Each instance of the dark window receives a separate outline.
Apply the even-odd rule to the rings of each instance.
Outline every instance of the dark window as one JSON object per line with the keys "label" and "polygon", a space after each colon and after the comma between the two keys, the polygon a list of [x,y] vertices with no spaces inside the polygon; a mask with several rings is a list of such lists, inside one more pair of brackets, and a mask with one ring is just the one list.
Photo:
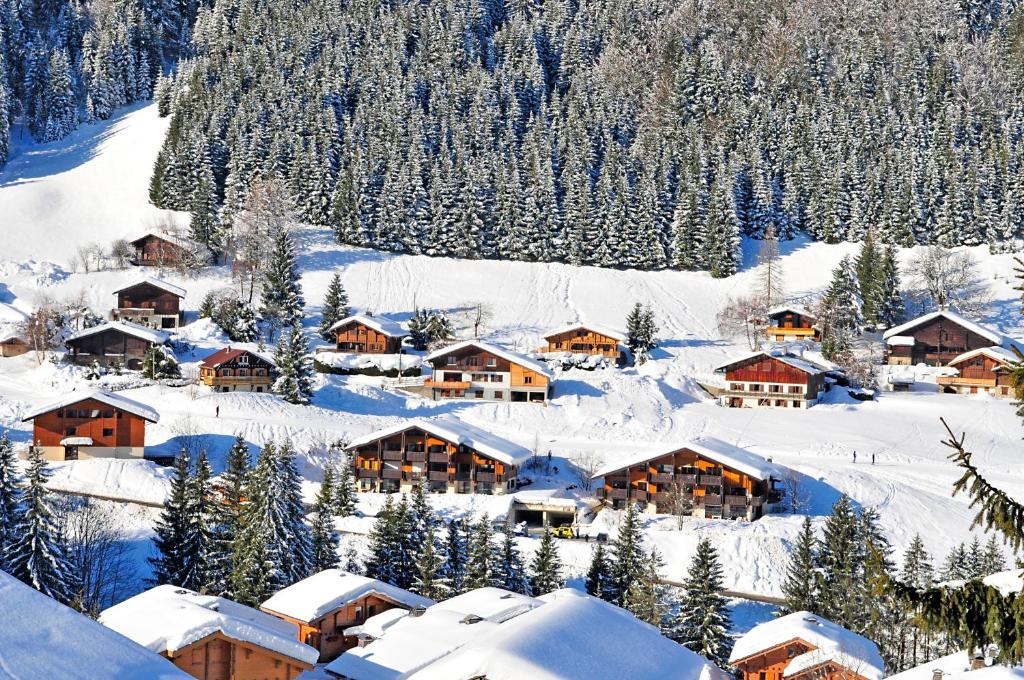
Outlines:
{"label": "dark window", "polygon": [[102,417],[107,418],[113,418],[114,416],[114,411],[112,410],[105,410]]}
{"label": "dark window", "polygon": [[102,436],[105,437],[112,437],[114,434],[114,429],[112,428],[103,428],[102,432]]}
{"label": "dark window", "polygon": [[67,427],[64,432],[65,436],[74,436],[75,434],[75,427]]}

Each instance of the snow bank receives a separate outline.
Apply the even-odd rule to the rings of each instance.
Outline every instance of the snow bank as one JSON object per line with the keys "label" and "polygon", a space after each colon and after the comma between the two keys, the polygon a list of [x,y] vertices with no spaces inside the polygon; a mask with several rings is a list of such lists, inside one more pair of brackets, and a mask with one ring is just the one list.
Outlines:
{"label": "snow bank", "polygon": [[169,493],[172,470],[147,460],[97,458],[89,460],[56,462],[50,463],[52,474],[47,486],[53,490],[73,494],[78,493],[116,500],[154,505],[162,504]]}
{"label": "snow bank", "polygon": [[349,603],[371,594],[390,600],[409,608],[431,606],[433,601],[387,583],[339,569],[327,569],[283,589],[261,604],[262,609],[272,611],[300,621],[312,622]]}
{"label": "snow bank", "polygon": [[32,589],[0,570],[0,600],[4,607],[3,622],[0,626],[0,674],[8,678],[30,679],[35,678],[89,678],[93,680],[187,680],[190,676],[162,657],[114,631]]}
{"label": "snow bank", "polygon": [[320,352],[315,355],[315,360],[320,363],[333,369],[355,371],[363,371],[369,369],[376,369],[382,372],[401,371],[403,374],[418,368],[422,371],[423,361],[421,356],[413,354],[356,354],[331,351],[333,352]]}

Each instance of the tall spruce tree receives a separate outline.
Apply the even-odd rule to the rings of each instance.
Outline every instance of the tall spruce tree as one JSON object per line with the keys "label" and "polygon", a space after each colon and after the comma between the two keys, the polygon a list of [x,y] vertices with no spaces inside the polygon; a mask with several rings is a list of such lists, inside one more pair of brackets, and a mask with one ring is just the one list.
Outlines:
{"label": "tall spruce tree", "polygon": [[303,316],[304,299],[302,293],[293,242],[289,233],[282,229],[274,241],[262,282],[260,314],[270,327],[272,339],[278,329],[295,327],[300,324]]}
{"label": "tall spruce tree", "polygon": [[355,514],[356,509],[356,491],[353,480],[350,456],[342,451],[342,460],[337,469],[337,474],[335,479],[334,500],[334,514],[345,517]]}
{"label": "tall spruce tree", "polygon": [[460,594],[465,591],[466,585],[468,556],[467,531],[465,525],[453,519],[448,521],[444,549],[444,564],[441,572],[442,576],[448,583],[450,592],[452,596]]}
{"label": "tall spruce tree", "polygon": [[860,520],[849,497],[843,494],[834,504],[831,513],[826,520],[820,545],[819,558],[823,578],[818,610],[829,619],[841,625],[855,628],[859,618],[862,614],[865,591],[862,577],[864,552],[860,532]]}
{"label": "tall spruce tree", "polygon": [[785,599],[785,610],[789,612],[815,610],[818,603],[820,585],[817,567],[816,549],[818,541],[810,517],[805,517],[798,537],[792,552],[783,587],[783,592]]}
{"label": "tall spruce tree", "polygon": [[445,561],[443,552],[440,550],[433,525],[428,528],[427,536],[416,562],[416,577],[412,585],[411,590],[416,593],[433,600],[438,601],[448,598],[451,594],[451,583],[445,573]]}
{"label": "tall spruce tree", "polygon": [[624,596],[622,607],[632,613],[636,618],[660,629],[665,625],[669,607],[667,600],[667,587],[661,584],[659,570],[665,565],[656,549],[652,549],[638,578],[630,584]]}
{"label": "tall spruce tree", "polygon": [[900,288],[901,286],[896,249],[892,247],[887,247],[884,253],[879,274],[879,282],[878,299],[876,315],[878,324],[884,327],[893,327],[904,322],[905,315],[905,305]]}
{"label": "tall spruce tree", "polygon": [[698,542],[696,552],[683,583],[684,594],[677,613],[670,626],[670,635],[690,650],[704,656],[722,668],[727,666],[733,642],[729,636],[731,623],[726,599],[723,594],[724,588],[722,570],[717,553],[707,538],[703,538]]}
{"label": "tall spruce tree", "polygon": [[324,471],[320,488],[315,501],[311,533],[312,567],[314,573],[338,566],[338,558],[339,538],[334,523],[334,481],[332,467],[327,467]]}
{"label": "tall spruce tree", "polygon": [[211,525],[213,518],[214,506],[212,498],[211,471],[206,452],[202,450],[196,462],[193,475],[189,478],[186,496],[186,513],[188,525],[183,552],[187,557],[186,563],[187,568],[180,586],[194,590],[209,591],[213,575],[211,568],[214,548]]}
{"label": "tall spruce tree", "polygon": [[8,561],[11,550],[16,540],[18,521],[22,514],[22,498],[21,479],[18,469],[17,458],[6,430],[0,437],[0,570],[9,571]]}
{"label": "tall spruce tree", "polygon": [[613,603],[621,605],[626,592],[633,581],[640,577],[647,559],[647,554],[643,547],[643,535],[641,529],[639,512],[635,504],[630,504],[621,518],[616,539],[613,545],[612,578],[611,590]]}
{"label": "tall spruce tree", "polygon": [[313,394],[312,380],[313,372],[308,354],[308,346],[306,338],[300,326],[295,324],[282,338],[277,347],[275,354],[278,376],[272,389],[286,401],[295,404],[308,404]]}
{"label": "tall spruce tree", "polygon": [[186,585],[191,567],[191,557],[188,553],[190,535],[192,528],[190,513],[191,493],[191,466],[187,452],[183,449],[175,459],[169,492],[164,502],[161,514],[155,525],[155,537],[154,542],[158,555],[149,559],[153,570],[153,583],[192,587],[197,584]]}
{"label": "tall spruce tree", "polygon": [[342,284],[340,274],[335,273],[331,280],[325,295],[321,313],[321,321],[319,327],[319,334],[321,338],[332,343],[336,337],[330,328],[337,322],[349,316],[349,303],[347,294]]}
{"label": "tall spruce tree", "polygon": [[473,524],[468,543],[468,551],[466,567],[465,588],[474,589],[496,585],[500,558],[497,554],[493,542],[493,533],[490,519],[487,513],[483,513],[477,522]]}
{"label": "tall spruce tree", "polygon": [[400,539],[397,521],[394,498],[392,494],[388,494],[382,507],[378,512],[376,518],[369,535],[369,547],[365,570],[367,576],[389,583],[397,585],[400,578],[396,556]]}
{"label": "tall spruce tree", "polygon": [[528,595],[531,594],[531,581],[525,570],[521,554],[515,544],[514,537],[515,531],[509,515],[505,523],[501,545],[498,553],[495,571],[494,584],[509,591]]}
{"label": "tall spruce tree", "polygon": [[250,466],[249,448],[242,435],[238,435],[226,455],[226,468],[219,478],[219,499],[214,505],[212,524],[212,558],[210,566],[211,592],[223,596],[231,596],[230,578],[234,568],[234,545],[241,528],[242,507],[245,501],[247,477]]}
{"label": "tall spruce tree", "polygon": [[607,554],[602,544],[598,543],[593,549],[590,563],[585,580],[585,588],[587,593],[608,601],[614,601],[616,594],[612,567]]}
{"label": "tall spruce tree", "polygon": [[548,593],[563,587],[563,581],[561,573],[561,560],[559,556],[558,549],[549,525],[545,524],[544,530],[539,547],[535,554],[531,564],[531,582],[532,592],[536,595]]}

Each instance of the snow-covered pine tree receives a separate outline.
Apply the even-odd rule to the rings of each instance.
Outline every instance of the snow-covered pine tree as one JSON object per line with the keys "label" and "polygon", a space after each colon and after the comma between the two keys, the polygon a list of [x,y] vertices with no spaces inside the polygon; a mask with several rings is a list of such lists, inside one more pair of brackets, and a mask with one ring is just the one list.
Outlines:
{"label": "snow-covered pine tree", "polygon": [[466,567],[465,588],[470,590],[490,586],[497,585],[498,567],[499,557],[493,543],[493,533],[490,519],[487,513],[483,513],[476,523],[472,525],[472,530],[468,537],[468,550]]}
{"label": "snow-covered pine tree", "polygon": [[40,447],[32,446],[29,451],[22,496],[23,513],[20,517],[14,530],[15,541],[11,547],[6,560],[6,571],[16,578],[63,604],[70,604],[78,593],[79,579],[68,557],[67,548],[55,522],[49,489],[45,486],[50,475]]}
{"label": "snow-covered pine tree", "polygon": [[922,589],[930,587],[934,580],[934,570],[931,562],[931,558],[927,551],[923,540],[919,534],[915,535],[905,552],[900,577],[904,582],[913,587]]}
{"label": "snow-covered pine tree", "polygon": [[313,394],[312,383],[313,371],[309,357],[307,340],[300,326],[297,324],[285,333],[278,344],[275,354],[275,363],[279,372],[272,389],[286,401],[295,404],[308,404]]}
{"label": "snow-covered pine tree", "polygon": [[627,335],[627,345],[633,353],[638,365],[645,363],[650,350],[656,346],[656,339],[657,327],[654,320],[654,313],[650,306],[645,306],[637,302],[626,317]]}
{"label": "snow-covered pine tree", "polygon": [[885,294],[884,283],[883,259],[884,255],[876,242],[873,229],[868,229],[854,263],[860,298],[862,302],[862,315],[865,323],[872,327],[880,323],[879,314],[881,310]]}
{"label": "snow-covered pine tree", "polygon": [[22,497],[21,482],[16,456],[8,433],[6,429],[0,437],[0,570],[10,571],[7,561],[17,537],[18,520],[22,514]]}
{"label": "snow-covered pine tree", "polygon": [[208,291],[203,298],[198,309],[198,318],[208,318],[212,319],[215,315],[216,311],[217,303],[216,297],[213,291]]}
{"label": "snow-covered pine tree", "polygon": [[187,579],[190,568],[191,556],[186,552],[192,527],[190,514],[191,466],[187,452],[183,449],[175,459],[169,492],[164,502],[163,508],[154,528],[155,533],[154,544],[157,550],[157,556],[149,558],[153,571],[152,581],[154,585],[168,584],[182,586]]}
{"label": "snow-covered pine tree", "polygon": [[153,345],[146,350],[143,360],[142,373],[144,378],[156,380],[180,377],[181,374],[179,364],[171,351],[163,345]]}
{"label": "snow-covered pine tree", "polygon": [[213,575],[211,568],[214,548],[212,536],[212,526],[214,507],[211,482],[212,473],[205,450],[201,451],[194,468],[194,474],[189,478],[186,496],[187,508],[186,512],[187,530],[182,552],[186,558],[186,568],[179,586],[199,591],[207,591],[212,587]]}
{"label": "snow-covered pine tree", "polygon": [[353,481],[352,468],[349,455],[342,451],[342,459],[337,468],[337,473],[335,479],[334,502],[334,515],[345,517],[355,514],[356,508],[356,489]]}
{"label": "snow-covered pine tree", "polygon": [[293,240],[287,230],[281,230],[275,239],[262,281],[261,304],[260,314],[269,325],[271,340],[275,336],[278,329],[292,328],[302,323],[304,302],[300,283]]}
{"label": "snow-covered pine tree", "polygon": [[647,554],[643,547],[643,538],[640,515],[636,505],[631,503],[621,517],[616,538],[613,545],[612,576],[610,591],[613,603],[621,604],[629,586],[642,572],[647,559]]}
{"label": "snow-covered pine tree", "polygon": [[394,584],[402,588],[409,589],[417,576],[416,559],[422,547],[421,539],[414,527],[413,511],[407,497],[403,494],[394,509],[394,532],[397,538],[394,543],[392,552],[393,568],[396,580]]}
{"label": "snow-covered pine tree", "polygon": [[443,553],[440,549],[433,525],[428,528],[425,541],[416,562],[416,577],[411,587],[412,591],[423,596],[436,601],[447,599],[451,594],[451,584],[445,575],[445,558]]}
{"label": "snow-covered pine tree", "polygon": [[879,274],[879,298],[877,312],[877,321],[880,326],[890,328],[903,323],[905,316],[905,306],[900,288],[901,286],[896,249],[891,246],[885,249]]}
{"label": "snow-covered pine tree", "polygon": [[758,271],[758,279],[756,296],[763,300],[764,306],[769,309],[781,303],[785,298],[785,282],[774,218],[767,223],[759,248],[757,261]]}
{"label": "snow-covered pine tree", "polygon": [[598,543],[593,549],[590,564],[585,581],[585,588],[587,593],[608,601],[613,601],[616,594],[612,569],[608,556],[602,544]]}
{"label": "snow-covered pine tree", "polygon": [[833,271],[832,280],[820,304],[819,317],[822,327],[823,334],[826,338],[844,333],[858,334],[863,320],[861,312],[861,303],[856,275],[850,258],[846,255]]}
{"label": "snow-covered pine tree", "polygon": [[672,637],[692,651],[704,656],[722,668],[727,667],[732,641],[729,635],[731,623],[726,599],[723,594],[724,589],[722,571],[718,556],[709,539],[705,537],[698,541],[696,552],[683,582],[684,596],[670,627]]}
{"label": "snow-covered pine tree", "polygon": [[967,562],[968,578],[979,578],[983,576],[982,569],[982,545],[977,535],[973,535],[971,542],[967,547]]}
{"label": "snow-covered pine tree", "polygon": [[324,471],[320,488],[318,492],[313,510],[313,516],[311,533],[312,555],[312,568],[314,573],[336,567],[338,563],[338,555],[339,539],[334,523],[334,479],[332,467],[328,466]]}
{"label": "snow-covered pine tree", "polygon": [[669,608],[667,588],[661,584],[659,570],[665,565],[656,549],[653,548],[637,578],[631,582],[623,598],[622,607],[633,614],[636,618],[660,629],[665,626]]}
{"label": "snow-covered pine tree", "polygon": [[411,503],[409,505],[409,523],[410,527],[409,538],[410,548],[414,556],[419,556],[427,539],[428,530],[433,528],[437,521],[434,512],[427,499],[425,488],[425,484],[419,484],[413,490]]}
{"label": "snow-covered pine tree", "polygon": [[321,321],[319,327],[319,336],[326,341],[331,342],[335,341],[335,335],[330,329],[336,322],[349,316],[348,296],[342,284],[340,274],[335,273],[331,280],[325,295],[321,313]]}
{"label": "snow-covered pine tree", "polygon": [[810,517],[805,517],[798,537],[792,552],[783,587],[783,593],[786,601],[784,607],[787,612],[802,611],[813,611],[817,606],[820,587],[816,556],[817,538]]}
{"label": "snow-covered pine tree", "polygon": [[397,584],[400,578],[397,568],[396,552],[398,548],[399,540],[394,498],[392,494],[388,494],[382,507],[378,512],[368,537],[368,555],[365,565],[365,572],[368,577],[377,579],[386,583]]}
{"label": "snow-covered pine tree", "polygon": [[532,592],[536,595],[546,594],[563,587],[564,583],[561,573],[561,561],[556,543],[549,525],[545,524],[544,530],[539,547],[535,554],[531,563],[531,582]]}
{"label": "snow-covered pine tree", "polygon": [[212,521],[212,544],[210,570],[211,592],[223,596],[230,596],[230,579],[234,566],[234,545],[241,528],[241,518],[246,489],[246,481],[250,465],[249,448],[242,435],[238,435],[226,455],[226,468],[219,478],[220,494],[215,503]]}
{"label": "snow-covered pine tree", "polygon": [[854,627],[863,612],[864,586],[861,576],[863,572],[863,545],[860,533],[860,521],[849,497],[843,494],[836,502],[826,520],[819,549],[819,561],[822,579],[818,611],[831,620],[841,625]]}
{"label": "snow-covered pine tree", "polygon": [[955,580],[963,580],[971,578],[971,571],[970,558],[964,543],[963,542],[951,549],[944,562],[941,572],[941,579],[944,581]]}
{"label": "snow-covered pine tree", "polygon": [[980,557],[980,568],[981,576],[986,576],[1006,570],[1006,564],[1005,555],[1001,546],[994,533],[989,538],[985,545]]}
{"label": "snow-covered pine tree", "polygon": [[514,542],[514,527],[509,516],[504,526],[502,542],[496,560],[493,584],[508,591],[531,595],[530,580],[526,572],[521,555]]}
{"label": "snow-covered pine tree", "polygon": [[448,521],[444,549],[444,564],[441,572],[443,580],[448,581],[451,597],[465,592],[466,586],[468,556],[468,531],[464,524],[453,519]]}

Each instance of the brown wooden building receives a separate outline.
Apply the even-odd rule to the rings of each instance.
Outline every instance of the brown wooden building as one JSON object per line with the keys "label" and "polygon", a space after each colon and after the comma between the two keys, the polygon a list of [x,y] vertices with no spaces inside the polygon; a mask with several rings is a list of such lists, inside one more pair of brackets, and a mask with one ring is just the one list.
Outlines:
{"label": "brown wooden building", "polygon": [[766,506],[780,501],[783,491],[775,487],[782,477],[775,466],[755,454],[717,439],[707,438],[674,447],[663,452],[637,454],[627,461],[609,464],[595,473],[594,478],[603,478],[603,485],[597,489],[598,497],[613,507],[621,509],[632,503],[642,503],[648,512],[689,515],[700,517],[756,520],[764,514]]}
{"label": "brown wooden building", "polygon": [[317,650],[296,640],[297,626],[258,610],[219,597],[204,595],[172,585],[161,585],[128,599],[102,612],[99,621],[108,627],[169,659],[180,669],[200,680],[295,680],[300,674],[313,668],[318,656]]}
{"label": "brown wooden building", "polygon": [[770,341],[783,342],[790,342],[804,340],[820,341],[820,331],[815,326],[818,319],[808,311],[800,307],[792,306],[780,306],[769,311],[767,315],[767,326],[764,333]]}
{"label": "brown wooden building", "polygon": [[758,407],[807,408],[814,405],[828,388],[824,368],[794,355],[779,353],[757,352],[718,367],[715,372],[724,373],[728,386],[719,396],[720,405],[730,407]]}
{"label": "brown wooden building", "polygon": [[887,346],[887,362],[893,365],[911,365],[924,364],[932,366],[944,366],[961,354],[985,347],[1001,345],[1003,340],[1001,335],[950,311],[936,311],[886,331],[883,336]]}
{"label": "brown wooden building", "polygon": [[579,323],[551,331],[544,335],[545,345],[537,350],[541,353],[556,353],[561,352],[578,353],[603,356],[609,359],[618,360],[620,355],[619,345],[626,341],[622,334],[590,324]]}
{"label": "brown wooden building", "polygon": [[403,339],[410,334],[394,321],[365,314],[356,314],[336,322],[330,329],[336,336],[336,349],[340,352],[367,354],[396,354],[401,351]]}
{"label": "brown wooden building", "polygon": [[161,280],[150,277],[118,290],[114,293],[117,297],[117,307],[111,311],[111,321],[127,321],[148,327],[167,329],[178,328],[184,319],[180,304],[185,295],[185,290]]}
{"label": "brown wooden building", "polygon": [[26,353],[30,350],[29,344],[25,338],[23,333],[16,329],[0,329],[0,357],[10,358],[20,356]]}
{"label": "brown wooden building", "polygon": [[832,622],[806,611],[800,611],[760,624],[736,641],[730,657],[730,664],[736,669],[739,680],[879,680],[885,675],[884,662],[875,643]]}
{"label": "brown wooden building", "polygon": [[973,350],[960,355],[949,362],[948,366],[957,372],[953,376],[938,376],[936,380],[946,393],[969,394],[986,393],[1005,398],[1014,398],[1018,397],[1011,375],[1012,365],[1021,359],[1012,351],[1001,347],[992,346]]}
{"label": "brown wooden building", "polygon": [[210,262],[212,257],[208,249],[204,245],[171,233],[153,231],[145,234],[129,242],[134,251],[133,265],[144,266],[174,267],[193,261],[197,261],[202,264]]}
{"label": "brown wooden building", "polygon": [[89,392],[68,394],[61,400],[33,409],[23,416],[23,422],[33,421],[33,443],[41,448],[46,459],[55,461],[100,458],[143,458],[145,451],[145,430],[147,422],[156,423],[159,417],[156,411],[145,405],[118,394],[96,390]]}
{"label": "brown wooden building", "polygon": [[244,391],[261,393],[270,392],[275,378],[276,366],[269,359],[249,350],[228,347],[219,350],[205,359],[200,365],[200,382],[218,392]]}
{"label": "brown wooden building", "polygon": [[394,608],[409,609],[432,606],[433,601],[387,583],[339,569],[327,569],[283,589],[264,602],[260,610],[298,626],[298,640],[318,650],[320,654],[319,663],[329,662],[357,644],[356,637],[345,634],[344,629],[360,625],[372,616]]}
{"label": "brown wooden building", "polygon": [[424,360],[432,366],[432,375],[424,384],[431,391],[434,399],[471,399],[520,402],[545,402],[549,396],[553,373],[545,364],[520,354],[484,342],[469,340],[438,350],[426,356]]}
{"label": "brown wooden building", "polygon": [[383,492],[411,491],[415,486],[425,484],[427,491],[437,493],[465,493],[500,494],[515,489],[519,465],[532,454],[526,448],[453,418],[435,419],[414,419],[389,428],[376,431],[352,441],[347,448],[351,453],[355,476],[360,490]]}
{"label": "brown wooden building", "polygon": [[101,365],[107,366],[116,361],[129,370],[140,370],[147,351],[155,345],[165,344],[170,338],[169,333],[128,322],[118,321],[102,324],[80,331],[67,338],[65,344],[69,351],[68,358],[76,364],[87,365],[95,361]]}

